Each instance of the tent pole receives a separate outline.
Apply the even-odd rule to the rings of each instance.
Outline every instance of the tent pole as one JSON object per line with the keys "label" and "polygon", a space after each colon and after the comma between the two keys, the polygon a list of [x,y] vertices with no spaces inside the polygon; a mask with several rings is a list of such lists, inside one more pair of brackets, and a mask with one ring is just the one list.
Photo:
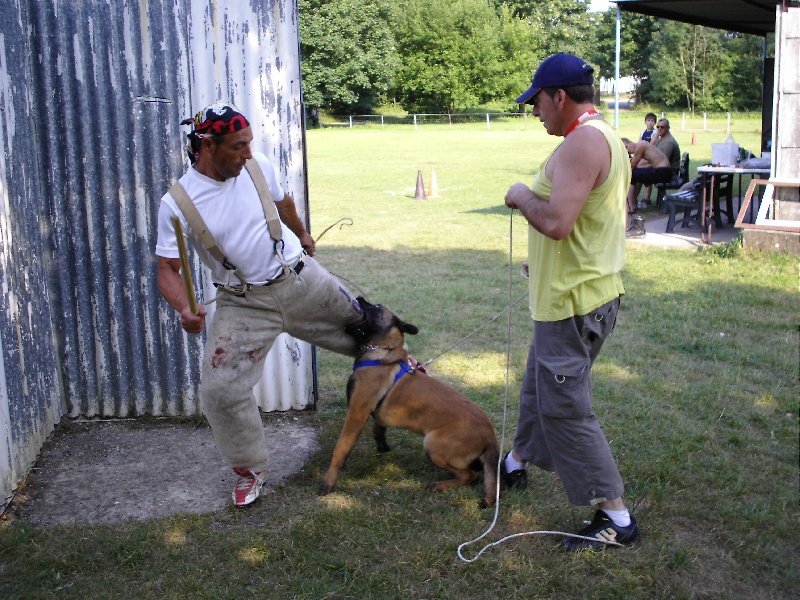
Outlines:
{"label": "tent pole", "polygon": [[621,12],[618,4],[616,7],[616,49],[615,72],[615,112],[614,123],[615,129],[619,130],[619,94],[620,72],[621,33]]}

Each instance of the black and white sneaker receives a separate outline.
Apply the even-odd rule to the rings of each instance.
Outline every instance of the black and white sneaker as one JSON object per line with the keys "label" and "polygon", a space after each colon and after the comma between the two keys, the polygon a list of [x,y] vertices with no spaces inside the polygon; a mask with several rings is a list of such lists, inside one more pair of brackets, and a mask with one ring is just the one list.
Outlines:
{"label": "black and white sneaker", "polygon": [[501,462],[501,478],[506,487],[511,488],[525,489],[527,486],[527,470],[524,468],[515,470],[508,472],[506,469],[506,459],[510,453],[510,451]]}
{"label": "black and white sneaker", "polygon": [[603,510],[597,510],[593,520],[589,525],[579,531],[577,535],[596,539],[592,540],[577,538],[568,538],[562,542],[566,549],[573,552],[587,549],[598,550],[617,545],[628,545],[638,540],[640,536],[636,520],[632,517],[629,527],[618,527]]}

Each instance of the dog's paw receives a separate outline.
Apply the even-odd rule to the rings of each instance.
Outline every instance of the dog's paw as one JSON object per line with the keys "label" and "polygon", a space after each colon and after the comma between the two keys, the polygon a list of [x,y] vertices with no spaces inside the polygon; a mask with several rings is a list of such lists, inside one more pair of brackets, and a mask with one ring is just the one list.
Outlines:
{"label": "dog's paw", "polygon": [[428,486],[428,490],[432,492],[436,492],[436,493],[444,491],[446,488],[440,485],[441,482],[433,481],[435,482],[431,482]]}
{"label": "dog's paw", "polygon": [[318,496],[323,496],[328,494],[332,492],[335,488],[335,484],[331,485],[324,482],[319,485],[318,491]]}
{"label": "dog's paw", "polygon": [[481,500],[479,507],[481,509],[485,509],[491,507],[494,503],[494,498],[491,499],[491,501],[485,498]]}

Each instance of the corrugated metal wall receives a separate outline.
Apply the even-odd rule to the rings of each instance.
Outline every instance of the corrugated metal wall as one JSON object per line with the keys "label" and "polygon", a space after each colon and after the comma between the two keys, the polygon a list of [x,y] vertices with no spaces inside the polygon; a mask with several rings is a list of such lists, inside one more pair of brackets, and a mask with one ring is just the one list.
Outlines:
{"label": "corrugated metal wall", "polygon": [[[234,102],[251,119],[255,145],[280,165],[279,178],[306,214],[296,1],[268,0],[4,0],[0,16],[0,180],[0,274],[3,286],[0,316],[0,504],[32,462],[46,437],[61,417],[198,414],[197,392],[202,338],[183,334],[175,312],[162,300],[156,285],[155,234],[160,195],[187,169],[181,120],[220,98]],[[310,346],[283,336],[270,355],[265,373],[277,374],[259,384],[257,394],[262,410],[304,408],[313,403],[313,358]],[[197,266],[194,279],[202,285],[206,277]]]}
{"label": "corrugated metal wall", "polygon": [[0,155],[0,190],[3,196],[0,211],[0,277],[2,281],[0,300],[0,344],[2,351],[0,402],[0,505],[4,505],[18,478],[34,460],[42,442],[62,414],[58,362],[53,333],[54,316],[47,293],[46,239],[49,228],[44,224],[42,198],[49,192],[45,169],[47,157],[35,147],[42,131],[33,98],[36,92],[28,86],[34,66],[30,41],[28,3],[12,3],[0,10],[0,137],[3,151]]}

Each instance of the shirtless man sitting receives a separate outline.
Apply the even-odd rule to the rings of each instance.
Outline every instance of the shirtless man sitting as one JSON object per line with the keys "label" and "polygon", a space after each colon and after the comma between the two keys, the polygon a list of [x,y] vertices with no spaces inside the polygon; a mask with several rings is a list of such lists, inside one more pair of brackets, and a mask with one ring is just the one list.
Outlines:
{"label": "shirtless man sitting", "polygon": [[627,199],[629,212],[634,213],[637,207],[636,199],[641,183],[648,186],[657,183],[668,183],[672,178],[673,173],[668,157],[651,143],[645,141],[633,142],[627,138],[621,138],[630,157],[632,176]]}

